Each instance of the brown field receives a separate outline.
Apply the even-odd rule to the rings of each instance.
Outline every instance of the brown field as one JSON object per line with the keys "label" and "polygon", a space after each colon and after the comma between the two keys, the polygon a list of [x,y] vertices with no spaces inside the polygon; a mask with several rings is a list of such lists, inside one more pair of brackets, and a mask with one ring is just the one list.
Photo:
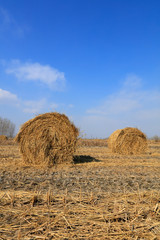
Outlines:
{"label": "brown field", "polygon": [[44,239],[48,240],[55,239],[65,240],[76,239],[93,239],[104,239],[108,240],[112,239],[123,240],[131,239],[138,240],[160,240],[160,141],[149,141],[149,147],[147,153],[143,155],[132,156],[112,154],[107,146],[107,139],[95,139],[89,140],[80,138],[77,151],[74,158],[74,164],[60,165],[51,168],[37,167],[31,167],[24,164],[17,145],[11,139],[0,143],[0,240],[20,239],[25,240]]}

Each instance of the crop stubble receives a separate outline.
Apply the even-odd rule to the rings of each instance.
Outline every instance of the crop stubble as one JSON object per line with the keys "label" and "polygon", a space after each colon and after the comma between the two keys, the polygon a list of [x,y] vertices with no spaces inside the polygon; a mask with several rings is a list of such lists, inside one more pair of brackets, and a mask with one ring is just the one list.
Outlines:
{"label": "crop stubble", "polygon": [[30,167],[24,164],[17,145],[10,141],[0,145],[0,239],[61,239],[156,239],[160,239],[160,196],[159,192],[160,188],[160,182],[159,178],[160,168],[160,142],[149,141],[149,150],[145,155],[129,156],[122,156],[111,153],[107,146],[107,140],[86,140],[80,141],[74,160],[75,163],[70,165],[60,165],[50,168],[34,167]]}

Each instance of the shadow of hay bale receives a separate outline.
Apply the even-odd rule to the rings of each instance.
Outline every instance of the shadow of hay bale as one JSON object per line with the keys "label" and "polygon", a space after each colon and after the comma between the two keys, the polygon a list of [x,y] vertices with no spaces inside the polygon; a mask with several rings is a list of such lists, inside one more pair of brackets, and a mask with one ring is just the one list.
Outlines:
{"label": "shadow of hay bale", "polygon": [[78,155],[74,156],[73,160],[74,164],[82,163],[95,162],[99,162],[101,161],[97,159],[88,155]]}

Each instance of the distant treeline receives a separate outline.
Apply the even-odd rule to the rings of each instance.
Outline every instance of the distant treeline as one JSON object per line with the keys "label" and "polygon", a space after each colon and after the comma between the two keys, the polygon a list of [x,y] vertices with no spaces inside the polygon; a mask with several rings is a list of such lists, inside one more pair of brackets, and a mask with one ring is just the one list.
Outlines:
{"label": "distant treeline", "polygon": [[6,118],[1,118],[0,116],[0,135],[4,135],[8,137],[14,137],[15,129],[15,124],[10,121],[10,120]]}

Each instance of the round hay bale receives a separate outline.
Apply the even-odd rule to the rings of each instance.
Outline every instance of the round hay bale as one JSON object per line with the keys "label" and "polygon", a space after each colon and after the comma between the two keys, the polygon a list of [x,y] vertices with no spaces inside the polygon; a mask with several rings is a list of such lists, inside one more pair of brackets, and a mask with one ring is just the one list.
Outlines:
{"label": "round hay bale", "polygon": [[116,153],[128,155],[133,155],[145,153],[147,149],[147,139],[144,133],[142,133],[139,129],[135,128],[128,127],[126,128],[117,130],[111,134],[108,140],[108,146],[114,154],[115,153]]}
{"label": "round hay bale", "polygon": [[0,141],[4,141],[8,140],[8,137],[4,135],[0,135]]}
{"label": "round hay bale", "polygon": [[77,138],[79,134],[79,130],[75,127],[73,123],[71,123],[66,115],[55,112],[47,113],[39,115],[23,124],[20,130],[15,139],[20,145],[20,150],[23,156],[25,163],[33,165],[42,165],[51,166],[55,164],[66,162],[73,162],[73,155],[75,151],[76,144]]}

